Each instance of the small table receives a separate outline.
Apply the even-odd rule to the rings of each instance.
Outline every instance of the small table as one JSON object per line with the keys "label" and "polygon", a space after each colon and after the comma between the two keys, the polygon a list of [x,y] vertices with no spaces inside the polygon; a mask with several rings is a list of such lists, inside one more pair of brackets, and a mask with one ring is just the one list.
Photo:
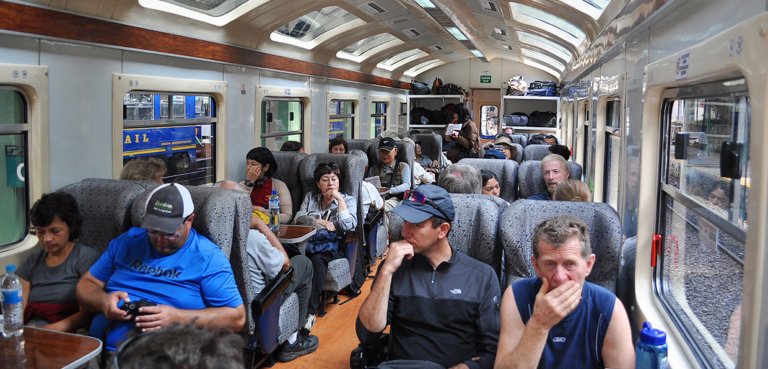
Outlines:
{"label": "small table", "polygon": [[[77,368],[86,364],[91,359],[95,357],[100,353],[102,345],[101,341],[92,337],[48,330],[29,326],[24,328],[23,337],[4,338],[0,337],[0,363],[6,363],[9,367],[30,368]],[[23,345],[24,352],[23,356],[16,353],[16,347]],[[19,341],[23,338],[23,343]]]}
{"label": "small table", "polygon": [[309,226],[295,225],[281,224],[279,230],[276,234],[279,241],[283,244],[289,243],[294,244],[298,244],[298,248],[302,255],[305,255],[306,246],[308,241],[316,232],[316,228]]}

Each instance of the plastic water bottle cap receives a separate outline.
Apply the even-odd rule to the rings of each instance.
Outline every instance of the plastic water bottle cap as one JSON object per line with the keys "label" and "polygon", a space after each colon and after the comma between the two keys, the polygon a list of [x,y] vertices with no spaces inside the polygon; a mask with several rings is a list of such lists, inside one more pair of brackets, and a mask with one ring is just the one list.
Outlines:
{"label": "plastic water bottle cap", "polygon": [[15,273],[16,269],[16,268],[15,264],[11,264],[6,266],[6,273]]}
{"label": "plastic water bottle cap", "polygon": [[643,328],[640,333],[640,340],[644,343],[652,345],[664,345],[666,342],[666,333],[660,330],[652,328],[651,323],[649,322],[643,322]]}
{"label": "plastic water bottle cap", "polygon": [[277,191],[276,190],[272,190],[272,195],[276,195],[277,193]]}

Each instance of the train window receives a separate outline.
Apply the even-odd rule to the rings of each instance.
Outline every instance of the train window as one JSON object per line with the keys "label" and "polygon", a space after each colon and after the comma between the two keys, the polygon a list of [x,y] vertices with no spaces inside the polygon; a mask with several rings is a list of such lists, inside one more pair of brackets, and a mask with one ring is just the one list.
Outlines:
{"label": "train window", "polygon": [[355,101],[335,100],[331,100],[330,106],[329,127],[329,140],[341,135],[346,139],[350,139],[354,138]]}
{"label": "train window", "polygon": [[419,64],[404,72],[404,74],[411,77],[415,77],[420,74],[428,70],[444,64],[446,63],[441,60],[437,59],[433,59]]}
{"label": "train window", "polygon": [[18,91],[0,87],[0,166],[4,167],[0,172],[0,202],[4,205],[0,206],[0,237],[0,246],[15,243],[23,239],[27,232],[28,189],[26,180],[27,146],[27,105],[25,97]]}
{"label": "train window", "polygon": [[381,68],[390,71],[392,71],[414,60],[428,56],[428,54],[423,51],[419,49],[413,49],[398,54],[388,58],[384,60],[377,64],[377,68]]}
{"label": "train window", "polygon": [[498,127],[499,123],[498,118],[499,107],[496,105],[481,105],[480,109],[481,111],[481,138],[494,138],[498,133]]}
{"label": "train window", "polygon": [[570,62],[572,55],[570,51],[561,45],[549,39],[527,32],[517,31],[520,42],[546,50],[559,57],[565,61]]}
{"label": "train window", "polygon": [[[747,218],[745,209],[750,182],[749,157],[749,140],[750,120],[749,101],[744,80],[736,80],[668,91],[663,107],[664,136],[662,162],[660,214],[658,228],[664,244],[661,266],[655,272],[663,305],[692,348],[702,367],[733,367],[738,350],[738,342],[728,335],[730,325],[738,326],[741,306]],[[721,158],[728,154],[723,160],[729,163],[727,167],[721,167]]]}
{"label": "train window", "polygon": [[167,171],[162,180],[167,183],[175,182],[191,185],[196,185],[215,182],[215,150],[214,146],[216,129],[215,99],[208,95],[132,91],[126,94],[123,100],[123,164],[136,159],[153,157],[162,161],[166,164]]}
{"label": "train window", "polygon": [[270,37],[273,41],[291,44],[302,47],[307,49],[311,49],[319,43],[313,41],[324,35],[325,39],[335,34],[329,32],[343,25],[355,24],[362,22],[359,18],[339,7],[335,6],[330,6],[306,14],[284,25],[273,32]]}
{"label": "train window", "polygon": [[383,102],[371,102],[371,138],[374,138],[381,134],[386,129],[387,121],[387,103]]}
{"label": "train window", "polygon": [[388,48],[402,44],[403,41],[388,33],[381,33],[358,41],[337,52],[336,56],[340,58],[354,61],[360,63],[367,59],[369,57]]}
{"label": "train window", "polygon": [[550,66],[561,72],[565,69],[565,65],[556,59],[549,56],[543,53],[528,49],[524,48],[519,49],[524,56],[535,59],[538,61]]}
{"label": "train window", "polygon": [[564,19],[537,8],[513,2],[509,2],[510,10],[515,21],[534,27],[539,28],[555,35],[567,41],[575,46],[579,46],[586,36],[585,32],[576,26]]}
{"label": "train window", "polygon": [[612,101],[608,101],[606,107],[606,116],[605,145],[604,172],[606,177],[604,183],[603,201],[611,206],[618,211],[618,197],[621,151],[621,138],[618,130],[612,127],[613,123],[620,117],[620,101],[617,99]]}
{"label": "train window", "polygon": [[265,147],[274,151],[278,151],[285,141],[295,141],[303,143],[304,103],[298,99],[287,99],[269,98],[263,100],[261,104],[261,147]]}

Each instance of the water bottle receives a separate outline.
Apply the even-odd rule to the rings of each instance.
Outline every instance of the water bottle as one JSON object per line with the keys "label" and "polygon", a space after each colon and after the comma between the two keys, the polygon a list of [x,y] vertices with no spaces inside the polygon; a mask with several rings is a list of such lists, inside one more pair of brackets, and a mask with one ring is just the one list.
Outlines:
{"label": "water bottle", "polygon": [[667,355],[668,347],[666,343],[666,333],[657,329],[653,329],[649,322],[644,322],[637,344],[636,351],[636,369],[667,369]]}
{"label": "water bottle", "polygon": [[23,325],[22,286],[20,280],[15,273],[16,269],[16,265],[12,264],[6,266],[6,273],[2,281],[0,288],[3,298],[3,337],[21,336],[23,334],[24,324]]}
{"label": "water bottle", "polygon": [[269,199],[269,228],[274,231],[279,230],[280,225],[279,221],[280,205],[280,201],[276,190],[273,190],[271,195]]}

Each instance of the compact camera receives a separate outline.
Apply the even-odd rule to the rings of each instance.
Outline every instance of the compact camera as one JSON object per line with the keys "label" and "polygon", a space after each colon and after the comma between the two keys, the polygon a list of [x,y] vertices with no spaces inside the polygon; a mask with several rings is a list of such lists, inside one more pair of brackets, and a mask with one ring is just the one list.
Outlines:
{"label": "compact camera", "polygon": [[149,301],[145,299],[140,299],[139,301],[135,301],[124,303],[122,307],[119,308],[124,311],[131,315],[135,316],[144,314],[139,313],[139,308],[149,306],[157,306],[156,302]]}

